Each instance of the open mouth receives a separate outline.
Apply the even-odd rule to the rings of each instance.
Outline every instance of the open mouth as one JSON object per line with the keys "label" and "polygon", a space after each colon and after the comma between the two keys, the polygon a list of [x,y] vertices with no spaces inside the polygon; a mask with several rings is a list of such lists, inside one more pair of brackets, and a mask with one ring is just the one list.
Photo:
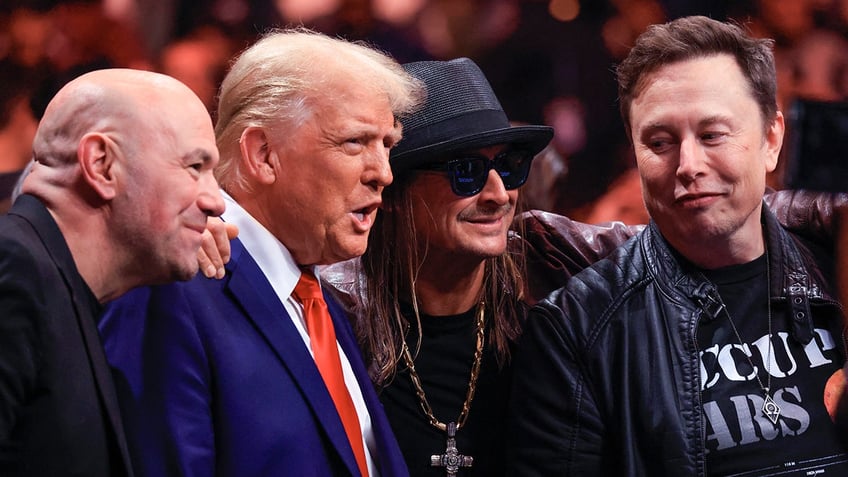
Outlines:
{"label": "open mouth", "polygon": [[365,229],[369,229],[372,223],[372,219],[374,212],[379,208],[379,203],[374,203],[374,204],[355,210],[351,213],[357,222],[361,227]]}
{"label": "open mouth", "polygon": [[359,209],[354,211],[353,214],[357,220],[361,222],[366,220],[366,219],[377,207],[364,207],[366,208]]}

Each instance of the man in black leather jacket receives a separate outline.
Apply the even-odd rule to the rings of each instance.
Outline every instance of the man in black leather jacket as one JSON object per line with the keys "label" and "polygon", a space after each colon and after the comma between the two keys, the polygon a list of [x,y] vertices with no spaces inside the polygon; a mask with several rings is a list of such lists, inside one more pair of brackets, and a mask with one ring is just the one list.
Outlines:
{"label": "man in black leather jacket", "polygon": [[622,116],[634,147],[651,224],[637,236],[555,292],[531,311],[515,360],[510,417],[509,473],[522,476],[537,475],[811,475],[847,475],[848,459],[822,402],[824,384],[844,363],[841,307],[831,290],[833,257],[812,243],[783,229],[761,198],[767,172],[775,169],[785,126],[775,101],[775,73],[770,41],[750,38],[738,27],[701,17],[689,17],[650,27],[618,69]]}

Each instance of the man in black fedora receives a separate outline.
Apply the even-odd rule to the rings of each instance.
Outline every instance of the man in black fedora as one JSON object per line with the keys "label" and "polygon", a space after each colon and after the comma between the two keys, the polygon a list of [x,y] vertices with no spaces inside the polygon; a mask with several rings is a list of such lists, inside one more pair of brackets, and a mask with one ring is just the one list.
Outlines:
{"label": "man in black fedora", "polygon": [[[332,284],[355,316],[354,327],[373,379],[412,476],[495,476],[505,474],[504,420],[511,376],[509,362],[529,306],[639,231],[617,222],[596,227],[537,210],[518,214],[519,190],[527,178],[533,157],[546,146],[554,131],[546,126],[511,126],[483,73],[470,59],[408,63],[404,68],[427,85],[427,98],[422,109],[402,119],[404,137],[391,151],[390,161],[395,181],[383,191],[383,206],[372,229],[366,253],[360,258],[322,269],[322,279]],[[813,204],[787,192],[769,196],[769,204],[779,201],[797,211]]]}
{"label": "man in black fedora", "polygon": [[509,231],[516,213],[519,187],[526,181],[533,157],[547,145],[554,132],[549,126],[512,126],[482,72],[470,59],[462,58],[450,61],[427,61],[407,64],[403,67],[427,85],[425,107],[402,120],[404,137],[390,152],[394,183],[383,191],[383,208],[374,225],[366,253],[359,262],[346,262],[347,269],[328,269],[321,274],[352,297],[358,338],[412,476],[499,475],[503,468],[503,422],[509,378],[508,359],[525,314],[522,254],[508,253]]}

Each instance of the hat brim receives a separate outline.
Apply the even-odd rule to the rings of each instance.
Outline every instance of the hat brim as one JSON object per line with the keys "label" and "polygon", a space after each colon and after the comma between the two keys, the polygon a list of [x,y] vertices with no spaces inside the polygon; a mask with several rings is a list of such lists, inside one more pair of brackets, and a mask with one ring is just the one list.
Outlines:
{"label": "hat brim", "polygon": [[393,174],[399,174],[406,171],[419,168],[423,165],[447,161],[450,154],[484,148],[501,144],[520,146],[535,155],[544,149],[553,137],[554,129],[548,126],[526,125],[493,130],[466,136],[453,138],[449,140],[431,144],[402,152],[389,156]]}

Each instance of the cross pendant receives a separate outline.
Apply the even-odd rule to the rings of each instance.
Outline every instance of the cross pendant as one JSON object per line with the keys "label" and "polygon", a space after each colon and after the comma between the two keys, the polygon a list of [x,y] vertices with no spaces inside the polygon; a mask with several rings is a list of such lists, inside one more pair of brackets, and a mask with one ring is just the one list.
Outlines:
{"label": "cross pendant", "polygon": [[456,423],[450,422],[447,426],[447,442],[445,454],[431,456],[431,467],[446,467],[447,477],[456,477],[456,474],[460,467],[471,467],[473,463],[473,457],[461,455],[457,450],[455,437],[456,431]]}

